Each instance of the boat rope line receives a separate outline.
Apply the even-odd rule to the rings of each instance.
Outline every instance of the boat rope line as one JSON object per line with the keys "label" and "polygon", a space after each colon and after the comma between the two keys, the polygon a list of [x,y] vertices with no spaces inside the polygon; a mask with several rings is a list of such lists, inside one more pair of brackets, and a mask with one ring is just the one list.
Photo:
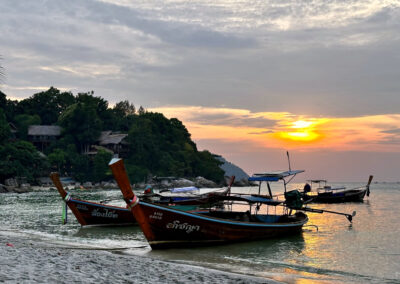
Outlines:
{"label": "boat rope line", "polygon": [[69,192],[63,200],[62,205],[62,223],[63,225],[67,224],[68,220],[68,210],[67,203],[71,198],[71,196]]}
{"label": "boat rope line", "polygon": [[136,195],[134,195],[134,197],[128,205],[127,205],[129,209],[131,209],[136,206],[139,202],[139,197],[138,199]]}
{"label": "boat rope line", "polygon": [[67,193],[67,194],[64,199],[63,199],[66,204],[71,198],[71,193]]}

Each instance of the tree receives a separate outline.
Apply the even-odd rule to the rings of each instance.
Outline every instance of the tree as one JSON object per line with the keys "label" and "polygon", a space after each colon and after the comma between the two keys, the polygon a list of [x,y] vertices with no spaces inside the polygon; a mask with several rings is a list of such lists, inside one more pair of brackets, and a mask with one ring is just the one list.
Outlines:
{"label": "tree", "polygon": [[100,97],[98,97],[94,96],[94,92],[92,91],[90,92],[82,93],[78,93],[76,100],[78,103],[82,103],[89,107],[94,109],[96,111],[97,117],[101,120],[102,124],[107,130],[109,129],[113,129],[114,120],[113,111],[112,109],[108,108],[108,101]]}
{"label": "tree", "polygon": [[126,100],[124,101],[119,102],[114,106],[113,110],[117,113],[122,115],[123,116],[134,115],[136,112],[135,106],[133,104],[129,103],[130,102]]}
{"label": "tree", "polygon": [[66,92],[62,93],[57,89],[51,86],[50,89],[46,91],[34,94],[32,97],[22,100],[18,104],[17,114],[39,115],[44,125],[50,125],[56,123],[60,114],[68,107],[72,104],[75,103],[75,99],[72,93]]}
{"label": "tree", "polygon": [[7,102],[6,96],[1,90],[0,93],[0,108],[4,108],[5,107]]}
{"label": "tree", "polygon": [[[62,149],[65,153],[65,165],[61,166],[62,170],[66,172],[69,175],[74,176],[74,178],[81,182],[87,181],[92,179],[92,164],[90,158],[86,155],[81,155],[77,149],[73,141],[68,138],[65,138],[56,145],[63,148]],[[56,150],[57,148],[53,149]]]}
{"label": "tree", "polygon": [[112,157],[112,154],[108,152],[103,150],[99,150],[94,159],[93,164],[93,176],[92,180],[96,182],[99,182],[111,176],[111,173],[108,164]]}
{"label": "tree", "polygon": [[77,97],[76,98],[76,102],[81,103],[95,110],[99,118],[103,120],[109,118],[108,103],[109,102],[100,97],[96,97],[93,95],[94,93],[92,90],[91,92],[83,93],[78,93]]}
{"label": "tree", "polygon": [[209,151],[206,150],[199,152],[199,158],[197,166],[195,170],[195,174],[217,182],[222,182],[224,177],[224,171],[218,166],[222,164],[223,163],[214,158],[214,157]]}
{"label": "tree", "polygon": [[92,170],[91,165],[92,167],[90,158],[86,155],[78,154],[73,155],[69,158],[71,165],[72,172],[71,170],[71,175],[73,175],[78,181],[83,182],[90,180],[91,180],[91,174]]}
{"label": "tree", "polygon": [[90,145],[96,141],[99,137],[102,129],[102,122],[99,118],[93,105],[88,105],[80,102],[70,106],[59,118],[59,124],[63,127],[63,131],[64,135],[69,135],[73,137],[76,146],[80,149],[81,153],[87,153]]}
{"label": "tree", "polygon": [[[67,172],[79,181],[100,181],[109,177],[107,164],[112,155],[108,152],[100,151],[95,157],[86,155],[90,145],[96,144],[102,130],[108,130],[128,132],[127,142],[128,152],[124,152],[127,170],[132,181],[144,181],[149,174],[162,176],[167,175],[193,177],[200,175],[218,182],[223,180],[223,172],[219,167],[219,163],[210,152],[206,151],[199,152],[196,145],[191,139],[191,135],[182,122],[175,118],[167,119],[163,114],[148,112],[141,105],[138,112],[133,104],[128,101],[121,101],[112,108],[108,108],[108,103],[104,98],[94,96],[94,92],[80,93],[75,97],[71,92],[61,92],[52,86],[49,90],[35,94],[31,97],[20,102],[7,100],[5,94],[0,91],[0,103],[3,108],[0,112],[0,177],[23,175],[32,179],[41,171],[49,166],[47,161],[61,172]],[[19,139],[27,139],[27,129],[30,124],[53,124],[57,122],[62,128],[62,137],[58,140],[51,143],[45,150],[49,160],[43,160],[31,144],[24,141],[18,141],[11,145],[9,141],[10,133],[8,121],[14,123],[19,130]]]}
{"label": "tree", "polygon": [[[4,109],[6,117],[9,122],[15,122],[15,116],[19,113],[17,112],[18,108],[18,101],[16,100],[9,100],[7,99],[5,103]],[[3,106],[3,103],[2,104]]]}
{"label": "tree", "polygon": [[[66,160],[67,154],[61,149],[55,149],[52,153],[48,155],[48,159],[51,166],[56,167],[59,173],[60,173],[64,172],[67,159]],[[63,171],[60,170],[63,169]]]}
{"label": "tree", "polygon": [[16,116],[15,115],[14,121],[15,119],[15,124],[18,130],[18,138],[25,140],[27,140],[28,136],[28,129],[30,125],[39,125],[41,124],[41,120],[39,116],[39,115],[20,114]]}
{"label": "tree", "polygon": [[204,152],[198,152],[196,145],[190,138],[190,134],[182,123],[176,119],[168,119],[160,113],[145,112],[136,117],[128,134],[127,140],[130,150],[127,158],[131,176],[130,177],[134,176],[136,181],[142,181],[144,174],[185,176],[192,177],[199,175],[209,178],[217,182],[223,181],[223,176],[224,172],[219,168],[219,163],[208,151]]}
{"label": "tree", "polygon": [[46,159],[40,155],[36,149],[31,143],[24,141],[15,141],[17,142],[0,145],[0,155],[2,158],[0,161],[0,180],[12,177],[26,177],[29,182],[33,182],[35,178],[41,176],[48,169],[48,165]]}
{"label": "tree", "polygon": [[10,133],[10,128],[5,116],[4,112],[2,108],[0,108],[0,144],[5,144],[6,142],[10,137],[11,131]]}
{"label": "tree", "polygon": [[138,118],[133,124],[128,134],[127,140],[130,146],[129,149],[130,149],[129,158],[130,160],[135,161],[135,165],[140,165],[152,171],[155,169],[155,164],[157,157],[158,150],[156,144],[156,138],[153,132],[152,125],[152,121],[148,119],[142,118]]}
{"label": "tree", "polygon": [[138,111],[139,115],[142,115],[146,113],[146,110],[141,106],[140,106]]}

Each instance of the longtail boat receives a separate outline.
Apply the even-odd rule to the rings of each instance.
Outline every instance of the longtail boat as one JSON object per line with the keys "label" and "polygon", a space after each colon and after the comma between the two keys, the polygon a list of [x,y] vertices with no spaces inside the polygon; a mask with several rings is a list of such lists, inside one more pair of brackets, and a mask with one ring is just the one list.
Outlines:
{"label": "longtail boat", "polygon": [[218,189],[200,189],[196,187],[176,188],[166,190],[151,194],[145,194],[141,196],[141,199],[148,202],[166,205],[172,204],[177,205],[209,205],[215,203],[221,196],[225,196],[230,193],[230,189],[234,181],[235,177],[233,175],[227,187]]}
{"label": "longtail boat", "polygon": [[82,226],[95,225],[129,225],[136,224],[136,221],[134,217],[131,213],[129,209],[117,206],[103,204],[79,199],[71,197],[71,194],[66,191],[63,187],[60,181],[58,173],[51,173],[50,176],[60,195],[63,200],[72,212],[78,221]]}
{"label": "longtail boat", "polygon": [[[344,187],[339,187],[335,188],[328,185],[326,185],[327,180],[309,180],[310,184],[307,183],[304,187],[303,192],[303,200],[313,203],[333,203],[356,202],[363,202],[365,195],[368,196],[370,195],[370,185],[374,176],[370,175],[368,181],[366,185],[358,188],[347,189]],[[317,186],[317,188],[313,188],[313,184]]]}
{"label": "longtail boat", "polygon": [[[226,197],[232,209],[233,200],[244,202],[249,206],[247,211],[238,211],[214,208],[197,212],[187,212],[152,203],[142,201],[133,193],[122,159],[111,159],[109,165],[127,204],[152,248],[159,249],[177,247],[190,247],[196,245],[202,245],[217,244],[264,239],[301,233],[304,224],[308,221],[307,215],[302,212],[297,212],[293,215],[291,209],[284,210],[283,214],[263,214],[259,211],[262,205],[272,206],[285,205],[282,201],[275,200],[270,197],[254,196],[240,196],[232,197],[232,195]],[[272,176],[263,178],[270,178],[275,181],[294,175],[301,171],[276,173]]]}
{"label": "longtail boat", "polygon": [[[130,225],[137,224],[135,219],[130,210],[123,207],[100,203],[74,198],[64,189],[57,173],[51,173],[50,177],[55,185],[61,197],[70,210],[71,210],[78,221],[83,226],[87,226],[96,225],[100,226],[121,225]],[[195,210],[200,206],[207,206],[213,204],[218,201],[217,197],[224,196],[230,191],[230,188],[234,181],[234,177],[232,177],[228,187],[220,189],[198,190],[194,193],[176,193],[173,191],[169,191],[164,196],[157,193],[149,195],[143,195],[144,199],[157,203],[187,211],[191,210]],[[66,207],[64,213],[63,221],[65,224],[67,220]]]}

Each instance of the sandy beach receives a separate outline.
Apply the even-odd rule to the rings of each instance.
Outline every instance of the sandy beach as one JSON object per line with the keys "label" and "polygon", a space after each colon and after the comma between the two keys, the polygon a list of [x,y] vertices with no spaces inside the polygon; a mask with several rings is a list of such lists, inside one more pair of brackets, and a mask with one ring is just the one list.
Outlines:
{"label": "sandy beach", "polygon": [[0,282],[9,283],[278,283],[271,280],[198,267],[168,262],[137,255],[128,255],[120,250],[114,251],[73,248],[68,248],[27,239],[23,237],[0,233]]}

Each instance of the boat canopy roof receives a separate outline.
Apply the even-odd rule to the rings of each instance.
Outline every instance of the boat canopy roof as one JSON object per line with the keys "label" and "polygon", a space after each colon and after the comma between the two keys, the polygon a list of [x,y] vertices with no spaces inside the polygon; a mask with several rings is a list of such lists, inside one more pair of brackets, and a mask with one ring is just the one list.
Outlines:
{"label": "boat canopy roof", "polygon": [[175,188],[170,189],[170,192],[174,193],[185,192],[189,192],[198,191],[199,189],[199,188],[192,186],[189,187]]}
{"label": "boat canopy roof", "polygon": [[294,170],[290,171],[278,171],[261,173],[257,173],[253,175],[254,176],[248,178],[249,181],[278,181],[285,178],[286,177],[298,174],[304,172],[304,170]]}
{"label": "boat canopy roof", "polygon": [[224,200],[241,201],[247,202],[250,203],[260,203],[269,205],[273,205],[275,206],[281,204],[283,201],[278,200],[263,196],[255,195],[247,195],[237,194],[239,195],[232,194],[234,195],[223,196],[219,197]]}

